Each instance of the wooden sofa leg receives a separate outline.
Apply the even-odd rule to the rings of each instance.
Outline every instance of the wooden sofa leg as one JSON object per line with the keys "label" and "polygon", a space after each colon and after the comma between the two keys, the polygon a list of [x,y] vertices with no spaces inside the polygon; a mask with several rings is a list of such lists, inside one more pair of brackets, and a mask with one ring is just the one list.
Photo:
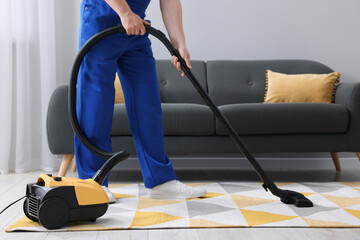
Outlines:
{"label": "wooden sofa leg", "polygon": [[341,171],[341,166],[339,160],[338,153],[336,152],[332,152],[330,153],[336,169],[337,171]]}
{"label": "wooden sofa leg", "polygon": [[360,160],[360,152],[356,152],[356,154],[359,160]]}
{"label": "wooden sofa leg", "polygon": [[67,172],[72,159],[73,159],[74,154],[73,156],[73,154],[65,154],[63,157],[60,167],[59,171],[58,176],[64,177],[65,176]]}
{"label": "wooden sofa leg", "polygon": [[76,163],[75,156],[74,154],[73,162],[71,167],[71,171],[74,172],[76,172]]}

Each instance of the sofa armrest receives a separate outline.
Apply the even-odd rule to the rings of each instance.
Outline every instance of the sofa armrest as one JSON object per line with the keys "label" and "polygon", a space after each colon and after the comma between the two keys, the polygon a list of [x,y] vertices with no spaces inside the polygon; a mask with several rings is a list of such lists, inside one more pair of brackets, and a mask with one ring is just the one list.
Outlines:
{"label": "sofa armrest", "polygon": [[345,106],[349,112],[349,125],[347,134],[349,135],[349,144],[351,149],[355,152],[360,152],[360,82],[356,83],[339,83],[336,88],[335,95],[335,104],[341,104]]}
{"label": "sofa armrest", "polygon": [[74,154],[74,132],[71,126],[68,111],[68,92],[69,86],[66,84],[57,87],[54,91],[50,99],[48,107],[46,122],[46,127],[48,143],[50,151],[54,154]]}

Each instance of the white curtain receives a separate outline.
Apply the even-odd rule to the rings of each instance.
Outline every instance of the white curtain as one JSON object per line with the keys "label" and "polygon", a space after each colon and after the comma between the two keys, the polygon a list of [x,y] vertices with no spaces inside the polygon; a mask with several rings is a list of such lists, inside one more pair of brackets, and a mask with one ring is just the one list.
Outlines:
{"label": "white curtain", "polygon": [[52,171],[58,168],[59,163],[54,155],[49,150],[46,133],[46,114],[50,97],[57,85],[56,78],[55,9],[55,0],[1,0],[0,17],[0,101],[0,173],[4,174],[12,171],[23,172],[40,169],[46,171]]}

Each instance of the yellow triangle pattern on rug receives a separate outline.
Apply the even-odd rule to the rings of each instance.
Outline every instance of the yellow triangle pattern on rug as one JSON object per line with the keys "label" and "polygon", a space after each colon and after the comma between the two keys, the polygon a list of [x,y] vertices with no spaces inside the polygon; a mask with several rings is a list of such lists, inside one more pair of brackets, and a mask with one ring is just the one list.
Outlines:
{"label": "yellow triangle pattern on rug", "polygon": [[279,200],[266,199],[262,198],[257,198],[245,196],[237,194],[232,194],[231,197],[236,204],[238,208],[242,208],[250,206],[258,205],[267,203],[276,202]]}
{"label": "yellow triangle pattern on rug", "polygon": [[336,196],[325,194],[320,194],[323,196],[336,204],[341,207],[347,207],[356,205],[360,204],[360,197],[350,197]]}
{"label": "yellow triangle pattern on rug", "polygon": [[355,226],[346,223],[333,221],[318,220],[306,218],[302,218],[309,226],[316,227],[349,227],[353,227]]}
{"label": "yellow triangle pattern on rug", "polygon": [[298,216],[292,216],[276,214],[262,211],[256,211],[243,209],[239,209],[245,218],[248,223],[250,227],[253,226],[282,221],[298,218]]}
{"label": "yellow triangle pattern on rug", "polygon": [[116,199],[127,198],[132,198],[137,196],[124,194],[115,193],[116,192],[113,193]]}
{"label": "yellow triangle pattern on rug", "polygon": [[175,216],[160,212],[148,212],[136,211],[134,218],[129,228],[140,227],[145,227],[153,225],[167,222],[172,221],[183,218],[184,217],[181,217]]}
{"label": "yellow triangle pattern on rug", "polygon": [[182,201],[175,200],[161,199],[153,199],[141,197],[140,196],[137,209],[141,209],[148,208],[156,206],[162,206],[174,204],[182,202]]}
{"label": "yellow triangle pattern on rug", "polygon": [[[83,231],[146,228],[144,229],[159,228],[190,228],[251,227],[353,227],[360,228],[360,182],[320,182],[307,182],[301,183],[284,182],[279,184],[289,190],[300,191],[313,202],[314,208],[297,208],[293,205],[284,204],[269,192],[265,192],[261,185],[253,182],[195,182],[186,184],[194,186],[201,186],[207,190],[207,195],[200,197],[188,199],[152,199],[145,197],[146,188],[143,183],[123,184],[109,184],[110,189],[118,200],[114,203],[110,204],[106,213],[94,222],[85,221],[69,223],[57,231]],[[6,232],[23,231],[48,231],[38,223],[22,216],[6,229]]]}
{"label": "yellow triangle pattern on rug", "polygon": [[10,232],[10,231],[19,227],[25,227],[29,228],[36,227],[41,227],[41,224],[37,222],[33,221],[29,219],[25,216],[25,215],[21,218],[10,227],[6,229],[6,232]]}
{"label": "yellow triangle pattern on rug", "polygon": [[359,219],[360,219],[360,210],[346,209],[344,207],[344,210],[348,212],[354,216],[355,217]]}
{"label": "yellow triangle pattern on rug", "polygon": [[68,228],[67,227],[67,231],[90,231],[94,230],[98,231],[105,230],[113,230],[114,228],[102,225],[101,225],[94,223],[79,223],[79,224],[72,226]]}
{"label": "yellow triangle pattern on rug", "polygon": [[192,228],[207,227],[233,227],[234,225],[225,224],[216,222],[214,221],[203,219],[191,219],[190,217],[190,226],[188,227]]}

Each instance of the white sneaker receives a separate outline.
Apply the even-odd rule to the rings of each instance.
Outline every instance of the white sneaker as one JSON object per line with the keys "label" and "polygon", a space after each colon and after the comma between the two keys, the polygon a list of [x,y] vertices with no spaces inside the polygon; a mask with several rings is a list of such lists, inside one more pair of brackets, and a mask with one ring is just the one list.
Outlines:
{"label": "white sneaker", "polygon": [[146,197],[150,198],[163,199],[179,199],[194,198],[206,195],[208,193],[207,192],[204,188],[200,187],[193,187],[182,183],[178,180],[172,180],[148,189],[148,194]]}
{"label": "white sneaker", "polygon": [[114,195],[108,188],[109,187],[103,186],[101,186],[105,191],[107,194],[109,199],[109,203],[113,203],[117,200],[116,199]]}

